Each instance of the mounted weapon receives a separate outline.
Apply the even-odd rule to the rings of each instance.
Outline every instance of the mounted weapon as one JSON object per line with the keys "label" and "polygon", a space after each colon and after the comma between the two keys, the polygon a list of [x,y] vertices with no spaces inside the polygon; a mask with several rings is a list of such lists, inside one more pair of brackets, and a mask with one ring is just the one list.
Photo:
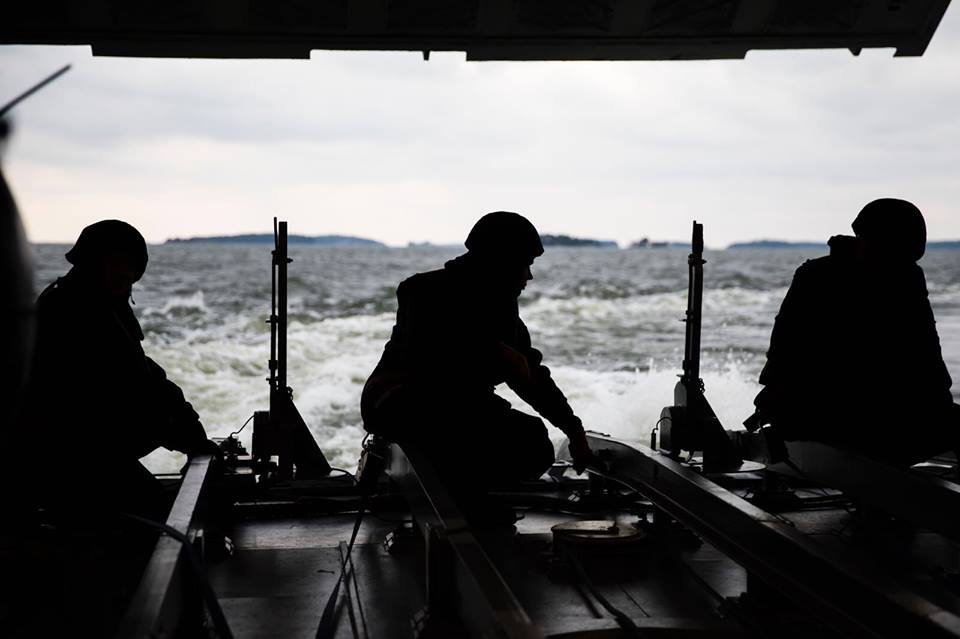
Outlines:
{"label": "mounted weapon", "polygon": [[270,406],[269,411],[259,411],[254,414],[253,423],[252,453],[256,466],[261,469],[269,466],[272,456],[278,456],[277,471],[278,479],[299,479],[312,478],[329,475],[331,468],[321,449],[312,435],[293,401],[291,388],[287,386],[287,283],[288,264],[293,261],[288,255],[288,234],[286,221],[279,222],[274,217],[274,238],[275,246],[272,252],[272,273],[271,312],[268,322],[271,328],[271,351],[269,365]]}
{"label": "mounted weapon", "polygon": [[678,459],[682,451],[688,451],[692,456],[695,451],[702,451],[704,470],[710,472],[727,472],[740,469],[742,459],[706,398],[704,383],[700,376],[700,353],[703,287],[703,266],[706,262],[703,258],[703,225],[693,221],[692,249],[688,259],[689,280],[687,309],[684,320],[686,324],[684,356],[682,366],[682,373],[674,391],[674,405],[663,409],[658,425],[660,430],[660,450]]}

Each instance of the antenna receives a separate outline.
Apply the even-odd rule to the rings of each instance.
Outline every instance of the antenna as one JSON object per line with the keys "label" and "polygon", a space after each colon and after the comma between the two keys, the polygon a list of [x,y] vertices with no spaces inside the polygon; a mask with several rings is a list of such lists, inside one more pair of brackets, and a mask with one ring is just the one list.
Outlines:
{"label": "antenna", "polygon": [[0,118],[6,115],[11,109],[24,100],[61,76],[71,69],[72,65],[68,64],[25,91],[0,108]]}

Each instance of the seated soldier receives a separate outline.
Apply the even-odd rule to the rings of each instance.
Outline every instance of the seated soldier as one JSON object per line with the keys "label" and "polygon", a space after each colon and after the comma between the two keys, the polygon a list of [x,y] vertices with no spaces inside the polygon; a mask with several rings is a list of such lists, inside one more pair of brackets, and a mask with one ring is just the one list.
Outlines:
{"label": "seated soldier", "polygon": [[394,442],[415,444],[424,451],[461,505],[475,523],[513,523],[512,513],[494,507],[495,513],[480,513],[475,505],[486,502],[481,496],[492,483],[539,478],[554,462],[554,451],[542,420],[513,408],[493,391],[503,381],[544,417],[568,436],[575,466],[581,470],[592,459],[582,424],[542,363],[542,354],[532,347],[529,333],[518,313],[518,298],[531,276],[530,265],[544,251],[536,228],[520,214],[500,211],[482,216],[464,242],[468,252],[446,263],[443,269],[417,274],[401,282],[396,292],[399,304],[395,326],[380,361],[363,388],[361,410],[366,430]]}
{"label": "seated soldier", "polygon": [[146,356],[141,345],[144,336],[129,303],[132,285],[142,277],[148,260],[146,243],[136,228],[119,220],[105,220],[86,227],[66,257],[73,268],[43,291],[36,304],[37,333],[31,376],[27,387],[18,436],[25,450],[37,453],[31,464],[39,479],[29,481],[38,491],[35,500],[55,513],[96,517],[97,512],[133,513],[163,522],[169,506],[159,483],[138,460],[161,445],[190,455],[202,453],[219,454],[216,444],[208,440],[195,410],[158,364]]}
{"label": "seated soldier", "polygon": [[764,387],[755,399],[757,411],[747,425],[772,424],[773,434],[784,440],[816,440],[862,452],[893,463],[909,465],[960,446],[960,406],[954,403],[950,388],[952,382],[945,365],[921,267],[916,263],[925,252],[926,228],[922,214],[912,203],[895,199],[879,199],[866,205],[852,224],[855,236],[834,236],[829,241],[830,255],[808,261],[798,268],[775,321],[766,363],[758,380]]}

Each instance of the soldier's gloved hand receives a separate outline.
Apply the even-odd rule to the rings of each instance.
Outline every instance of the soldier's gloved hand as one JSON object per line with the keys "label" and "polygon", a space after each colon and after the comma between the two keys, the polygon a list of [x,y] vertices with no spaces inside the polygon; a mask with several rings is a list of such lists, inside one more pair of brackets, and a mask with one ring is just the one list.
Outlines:
{"label": "soldier's gloved hand", "polygon": [[747,431],[751,433],[757,432],[761,427],[769,423],[769,419],[764,416],[758,408],[755,412],[742,422]]}
{"label": "soldier's gloved hand", "polygon": [[498,343],[500,353],[500,357],[506,370],[506,376],[509,382],[513,384],[526,385],[532,381],[532,375],[528,360],[521,352],[503,342]]}
{"label": "soldier's gloved hand", "polygon": [[590,448],[584,430],[577,432],[568,436],[569,442],[569,450],[572,458],[574,470],[578,473],[583,473],[587,466],[595,465],[597,460]]}
{"label": "soldier's gloved hand", "polygon": [[190,451],[190,456],[201,455],[205,454],[212,455],[216,461],[223,461],[223,453],[219,445],[215,442],[209,439],[206,439],[193,450]]}
{"label": "soldier's gloved hand", "polygon": [[763,436],[767,450],[767,463],[774,464],[789,460],[789,453],[785,443],[777,428],[773,426],[767,426],[760,431]]}

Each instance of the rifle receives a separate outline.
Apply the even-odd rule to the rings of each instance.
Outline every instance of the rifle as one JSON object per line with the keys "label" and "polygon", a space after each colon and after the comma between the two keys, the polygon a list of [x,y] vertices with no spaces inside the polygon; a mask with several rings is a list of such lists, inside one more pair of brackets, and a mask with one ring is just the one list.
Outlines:
{"label": "rifle", "polygon": [[658,425],[660,430],[660,450],[678,459],[682,451],[702,451],[704,470],[712,472],[721,472],[739,469],[742,460],[705,396],[705,387],[700,375],[700,354],[703,286],[703,266],[706,262],[703,258],[703,225],[693,221],[692,249],[688,259],[688,301],[684,320],[686,324],[684,356],[682,366],[682,373],[674,391],[674,405],[663,409]]}

